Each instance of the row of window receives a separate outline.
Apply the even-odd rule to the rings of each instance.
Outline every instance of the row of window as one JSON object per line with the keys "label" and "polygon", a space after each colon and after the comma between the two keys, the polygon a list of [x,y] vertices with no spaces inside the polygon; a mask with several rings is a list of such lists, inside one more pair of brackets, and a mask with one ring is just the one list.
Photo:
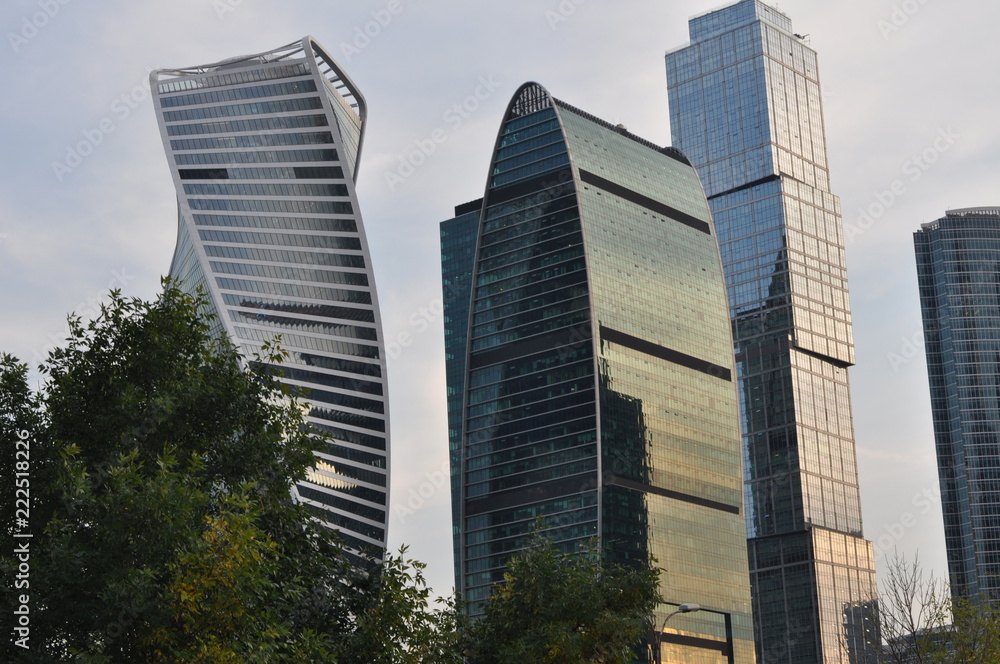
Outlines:
{"label": "row of window", "polygon": [[289,167],[254,168],[237,168],[179,169],[180,180],[210,180],[275,179],[344,179],[342,167],[291,166]]}
{"label": "row of window", "polygon": [[293,184],[277,183],[228,183],[215,182],[202,184],[183,184],[184,193],[191,195],[236,196],[288,196],[345,197],[349,196],[347,184],[327,184],[297,183]]}
{"label": "row of window", "polygon": [[[502,204],[491,207],[479,230],[480,235],[494,243],[500,238],[515,238],[524,231],[511,231],[512,228],[528,222],[533,222],[537,225],[533,230],[543,232],[555,221],[565,220],[565,212],[576,209],[577,200],[572,186],[560,185],[558,187],[541,192],[541,195],[518,199],[519,205]],[[503,235],[494,235],[500,231]],[[547,195],[551,193],[559,195]]]}
{"label": "row of window", "polygon": [[536,255],[526,256],[518,262],[509,261],[506,265],[495,266],[487,265],[480,261],[476,281],[476,285],[486,285],[494,282],[541,269],[552,265],[583,256],[583,250],[582,245],[568,246],[565,241],[549,243],[562,250],[551,251],[543,254],[538,243],[531,247],[537,251]]}
{"label": "row of window", "polygon": [[[322,373],[286,366],[272,366],[273,370],[283,378],[329,387],[336,389],[353,391],[380,396],[384,395],[383,384],[379,382],[368,380],[361,376],[341,376]],[[326,450],[327,453],[384,468],[385,456],[370,453],[334,445],[330,445]]]}
{"label": "row of window", "polygon": [[[318,201],[294,200],[261,200],[239,199],[207,199],[195,198],[188,201],[189,206],[194,210],[207,211],[265,212],[274,213],[331,214],[353,215],[353,205],[348,201]],[[357,247],[350,247],[360,249],[360,240]],[[301,242],[296,242],[302,247]]]}
{"label": "row of window", "polygon": [[[540,386],[529,390],[516,392],[512,390],[509,394],[497,395],[489,399],[479,399],[477,404],[470,396],[467,409],[467,414],[470,418],[552,399],[574,393],[592,390],[594,385],[594,379],[589,372],[581,371],[579,377],[561,382]],[[484,391],[479,391],[479,395],[484,395]],[[506,384],[498,387],[507,388]]]}
{"label": "row of window", "polygon": [[311,133],[283,133],[216,137],[212,138],[180,139],[170,141],[171,149],[176,151],[197,150],[213,150],[295,145],[330,144],[334,142],[332,134],[328,132],[313,132]]}
{"label": "row of window", "polygon": [[163,115],[165,122],[172,122],[229,117],[234,117],[322,109],[322,101],[320,97],[308,97],[211,107],[192,108],[174,111],[165,111]]}
{"label": "row of window", "polygon": [[515,154],[495,161],[492,173],[496,176],[514,169],[520,166],[534,163],[551,156],[558,155],[566,153],[566,146],[561,140],[543,147],[524,152],[520,154]]}
{"label": "row of window", "polygon": [[565,364],[576,362],[590,362],[592,355],[592,348],[590,343],[582,343],[570,347],[534,355],[510,360],[479,369],[472,370],[469,374],[469,388],[475,388],[522,376],[537,375],[543,375]]}
{"label": "row of window", "polygon": [[[354,395],[311,388],[305,389],[296,386],[292,386],[293,393],[301,389],[301,397],[307,399],[343,408],[358,410],[380,415],[384,415],[385,405],[383,401],[369,399]],[[350,469],[350,472],[359,475],[358,479],[385,487],[385,475],[371,471],[363,470],[344,464],[339,464],[343,469]],[[343,342],[335,341],[335,345],[343,345]],[[372,479],[363,479],[362,475],[366,475]]]}
{"label": "row of window", "polygon": [[199,236],[205,242],[231,242],[247,244],[275,245],[280,247],[295,246],[334,249],[361,250],[360,240],[356,237],[348,237],[304,234],[300,235],[230,231],[198,230]]}
{"label": "row of window", "polygon": [[[505,124],[503,130],[503,136],[505,137],[521,130],[536,125],[543,124],[548,128],[536,131],[536,133],[553,129],[558,127],[559,125],[555,110],[551,108],[547,108],[540,111],[512,119]],[[511,140],[518,140],[518,136],[514,135]],[[524,138],[524,133],[519,136]],[[502,142],[501,145],[507,145]]]}
{"label": "row of window", "polygon": [[516,134],[504,136],[494,158],[498,162],[539,148],[548,146],[554,143],[564,145],[563,135],[557,121],[554,120],[543,124],[534,126],[522,132]]}
{"label": "row of window", "polygon": [[[346,499],[332,492],[328,493],[316,490],[309,487],[299,486],[300,494],[324,504],[332,508],[355,514],[363,518],[384,523],[386,519],[385,510]],[[325,518],[326,512],[320,518]]]}
{"label": "row of window", "polygon": [[371,304],[371,292],[360,290],[347,290],[278,282],[259,281],[221,277],[217,277],[216,282],[220,289],[238,291],[244,293],[256,293],[313,299],[317,300],[350,303]]}
{"label": "row of window", "polygon": [[309,65],[303,62],[292,64],[283,64],[275,66],[256,66],[252,69],[198,77],[189,77],[157,84],[157,88],[160,93],[169,93],[187,90],[234,85],[305,75],[310,73]]}
{"label": "row of window", "polygon": [[[375,345],[366,345],[332,339],[328,337],[316,337],[285,333],[281,333],[282,345],[303,349],[309,349],[351,356],[373,359],[379,359],[379,347]],[[276,332],[240,326],[235,326],[234,330],[239,338],[262,342],[275,340]]]}
{"label": "row of window", "polygon": [[309,416],[329,422],[384,433],[386,424],[384,418],[375,418],[339,410],[335,411],[318,406],[314,406],[310,411]]}
{"label": "row of window", "polygon": [[[547,386],[591,376],[593,372],[593,364],[587,359],[553,365],[549,370],[517,376],[504,377],[500,368],[504,365],[498,365],[479,371],[480,375],[490,374],[489,383],[481,387],[470,389],[466,400],[470,406],[503,397],[515,395]],[[482,379],[475,381],[481,383]]]}
{"label": "row of window", "polygon": [[478,329],[473,332],[472,351],[480,351],[517,342],[531,337],[566,328],[566,333],[572,338],[589,334],[591,312],[589,306],[575,311],[569,311],[561,315],[530,322],[513,329],[505,329],[500,332],[483,336],[479,336],[483,329]]}
{"label": "row of window", "polygon": [[[539,417],[548,421],[552,418],[561,419],[563,415],[552,415],[557,412],[564,410],[569,414],[575,413],[574,407],[587,404],[593,410],[595,396],[593,390],[584,389],[579,391],[571,391],[563,395],[509,409],[502,412],[496,409],[490,411],[489,404],[477,407],[488,414],[476,417],[467,417],[467,432],[494,426],[500,421],[510,431],[524,431],[530,428],[536,428],[540,422]],[[498,406],[504,404],[492,404]]]}
{"label": "row of window", "polygon": [[[595,456],[597,452],[595,430],[580,435],[550,439],[540,443],[499,450],[473,458],[465,457],[466,469],[470,471],[492,468],[494,475],[524,472],[534,466],[542,466],[555,465],[569,459],[564,457],[561,461],[552,461],[548,455],[566,453],[567,450],[585,449],[580,455],[572,458],[581,458],[585,456]],[[485,475],[479,479],[489,479]]]}
{"label": "row of window", "polygon": [[205,245],[205,252],[210,257],[226,258],[283,263],[290,263],[300,265],[317,265],[335,267],[364,268],[364,261],[363,256],[354,255],[336,254],[325,252],[307,252],[219,245]]}
{"label": "row of window", "polygon": [[[583,255],[568,261],[538,269],[529,274],[519,274],[505,279],[482,285],[477,285],[475,292],[475,299],[481,300],[490,296],[503,294],[519,300],[520,288],[525,286],[524,295],[531,295],[550,290],[551,287],[539,288],[540,282],[580,271],[585,271],[586,265]],[[574,279],[569,283],[575,283]]]}
{"label": "row of window", "polygon": [[[537,214],[529,211],[523,215],[506,215],[496,223],[489,221],[483,224],[479,253],[480,262],[490,266],[489,259],[527,248],[530,252],[535,245],[550,241],[563,239],[567,244],[582,242],[582,237],[579,221],[579,211],[576,205],[576,197],[572,196],[566,200],[551,204]],[[564,239],[568,235],[572,237]]]}
{"label": "row of window", "polygon": [[496,188],[511,184],[516,181],[557,169],[570,164],[568,153],[563,152],[559,155],[538,161],[529,165],[507,171],[502,174],[493,176],[490,181],[491,188]]}
{"label": "row of window", "polygon": [[[313,425],[331,437],[335,440],[383,451],[387,448],[384,436],[378,436],[360,432],[344,429],[324,424],[313,423]],[[384,500],[380,504],[384,504]]]}
{"label": "row of window", "polygon": [[312,79],[305,79],[300,81],[258,86],[254,86],[225,90],[179,95],[161,98],[161,104],[164,108],[168,108],[211,103],[221,103],[225,102],[296,94],[315,93],[317,89],[315,83]]}
{"label": "row of window", "polygon": [[[365,523],[348,517],[329,510],[323,510],[319,518],[324,521],[342,529],[365,536],[380,542],[386,542],[384,528]],[[300,484],[299,489],[300,493],[309,491],[309,487]],[[319,478],[308,477],[311,482]],[[316,493],[323,495],[321,491]],[[311,472],[315,475],[315,470]]]}
{"label": "row of window", "polygon": [[261,163],[321,162],[337,162],[339,158],[336,149],[319,149],[313,150],[254,151],[250,152],[221,152],[193,154],[175,154],[174,158],[177,165],[195,165]]}
{"label": "row of window", "polygon": [[214,261],[210,261],[210,267],[216,274],[234,274],[284,280],[317,282],[356,286],[368,286],[367,274],[361,272],[347,272],[307,269],[296,266],[286,266],[264,265],[257,263],[234,263]]}
{"label": "row of window", "polygon": [[203,123],[168,125],[166,129],[169,136],[176,136],[224,133],[228,132],[273,131],[283,129],[307,128],[325,126],[329,125],[326,115],[296,115],[294,116],[274,116]]}
{"label": "row of window", "polygon": [[[489,309],[481,309],[476,312],[473,319],[473,325],[485,324],[491,321],[502,321],[514,316],[524,315],[540,317],[547,317],[546,311],[554,307],[563,307],[572,303],[573,308],[586,308],[589,304],[589,291],[587,283],[582,283],[563,290],[555,290],[542,293],[507,304]],[[466,309],[464,319],[468,319],[468,313]]]}

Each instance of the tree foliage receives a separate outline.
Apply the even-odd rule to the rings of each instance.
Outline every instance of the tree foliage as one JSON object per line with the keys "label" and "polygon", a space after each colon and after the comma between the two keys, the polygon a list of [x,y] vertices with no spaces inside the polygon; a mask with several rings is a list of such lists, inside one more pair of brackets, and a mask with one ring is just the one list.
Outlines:
{"label": "tree foliage", "polygon": [[645,639],[651,624],[653,610],[659,600],[659,571],[650,566],[633,567],[611,564],[603,560],[599,549],[593,544],[581,552],[566,555],[544,537],[536,536],[531,546],[510,560],[504,582],[486,603],[484,615],[467,627],[465,641],[469,664],[495,664],[518,662],[574,664],[588,662],[607,664],[626,664],[635,661],[635,647]]}
{"label": "tree foliage", "polygon": [[[189,663],[486,664],[496,662],[629,662],[633,646],[643,640],[657,596],[657,572],[604,564],[596,548],[568,557],[541,537],[515,559],[481,620],[467,620],[454,599],[432,609],[423,564],[400,555],[366,565],[344,550],[336,536],[290,498],[293,485],[304,476],[322,439],[305,427],[302,409],[265,367],[281,362],[281,352],[265,345],[265,356],[249,364],[228,340],[216,338],[202,312],[206,302],[169,284],[152,303],[114,293],[93,322],[70,316],[70,337],[40,366],[41,386],[32,390],[27,367],[9,355],[0,356],[0,479],[0,526],[5,540],[30,548],[27,564],[6,544],[0,551],[0,621],[9,635],[19,606],[27,605],[30,636],[22,649],[9,638],[0,642],[0,662]],[[25,520],[9,480],[26,471],[31,513]],[[30,448],[30,460],[18,458],[18,445]],[[25,563],[31,570],[23,580],[17,577]]]}
{"label": "tree foliage", "polygon": [[[426,589],[415,587],[410,565],[390,555],[383,567],[352,565],[333,532],[319,525],[302,506],[290,501],[291,486],[306,473],[320,439],[306,431],[301,410],[273,374],[249,368],[229,341],[215,337],[200,313],[205,303],[168,283],[162,295],[151,303],[114,294],[93,322],[71,317],[67,345],[52,352],[41,367],[44,382],[36,392],[29,388],[27,368],[8,355],[0,360],[0,433],[7,448],[0,456],[4,484],[16,473],[14,443],[26,435],[30,445],[30,524],[17,524],[13,491],[2,492],[2,527],[8,543],[16,532],[30,532],[30,588],[13,588],[19,562],[5,545],[0,555],[4,616],[12,616],[21,593],[29,595],[30,637],[27,651],[4,639],[0,660],[50,662],[260,662],[389,661],[366,657],[390,639],[370,627],[373,605],[413,612]],[[410,648],[436,638],[436,612],[394,617],[395,643]],[[264,365],[279,361],[278,351],[265,347]]]}

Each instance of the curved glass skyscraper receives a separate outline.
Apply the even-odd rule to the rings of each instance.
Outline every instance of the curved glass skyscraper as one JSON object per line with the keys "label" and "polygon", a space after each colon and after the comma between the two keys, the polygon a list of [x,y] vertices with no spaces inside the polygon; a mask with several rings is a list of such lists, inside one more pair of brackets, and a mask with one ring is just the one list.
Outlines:
{"label": "curved glass skyscraper", "polygon": [[334,441],[318,454],[315,467],[297,488],[298,497],[323,521],[340,531],[349,548],[381,558],[386,544],[389,460],[386,361],[373,272],[355,189],[366,115],[365,99],[340,67],[310,36],[300,41],[268,52],[188,68],[152,72],[151,85],[162,138],[178,197],[178,240],[170,272],[189,291],[201,287],[209,294],[220,334],[228,334],[251,359],[265,342],[279,335],[289,358],[279,368],[284,380],[308,406],[307,420]]}
{"label": "curved glass skyscraper", "polygon": [[511,555],[523,546],[537,518],[546,534],[568,551],[595,536],[613,560],[645,562],[652,555],[663,569],[662,588],[665,599],[657,624],[682,602],[698,602],[703,611],[673,616],[663,636],[663,661],[752,662],[754,658],[742,498],[741,454],[731,338],[722,269],[710,212],[696,172],[679,150],[659,147],[551,97],[543,87],[529,82],[517,91],[506,112],[495,147],[487,189],[479,213],[443,223],[443,273],[449,298],[461,303],[462,283],[470,306],[446,308],[446,333],[461,330],[450,344],[449,389],[461,392],[461,436],[453,451],[459,588],[474,614],[480,611]]}

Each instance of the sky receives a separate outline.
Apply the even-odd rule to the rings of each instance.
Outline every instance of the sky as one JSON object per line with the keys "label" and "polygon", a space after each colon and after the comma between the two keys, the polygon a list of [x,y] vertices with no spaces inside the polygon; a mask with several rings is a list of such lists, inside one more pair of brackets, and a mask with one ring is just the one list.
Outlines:
{"label": "sky", "polygon": [[[671,143],[663,52],[688,43],[687,19],[719,6],[716,0],[510,0],[499,2],[444,0],[356,0],[352,2],[223,0],[124,1],[6,0],[0,8],[0,347],[34,366],[65,336],[67,312],[91,317],[111,287],[146,299],[154,297],[169,266],[176,238],[176,201],[148,91],[148,71],[196,65],[277,48],[311,34],[338,60],[368,101],[369,117],[357,188],[373,260],[390,360],[391,452],[390,545],[427,564],[427,579],[437,592],[447,594],[452,584],[445,389],[438,228],[458,204],[483,196],[493,143],[506,105],[521,83],[537,80],[556,97],[660,145]],[[818,52],[832,187],[843,207],[857,359],[851,377],[865,536],[874,541],[880,574],[896,550],[942,576],[946,567],[911,233],[951,209],[1000,205],[996,189],[1000,152],[999,51],[995,45],[1000,3],[968,0],[787,0],[777,4]],[[410,156],[423,145],[423,159]]]}

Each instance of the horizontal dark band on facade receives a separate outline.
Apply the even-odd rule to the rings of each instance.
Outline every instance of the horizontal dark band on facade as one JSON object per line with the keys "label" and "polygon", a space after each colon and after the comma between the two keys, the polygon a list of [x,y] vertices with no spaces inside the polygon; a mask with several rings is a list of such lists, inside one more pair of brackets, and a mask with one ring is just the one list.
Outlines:
{"label": "horizontal dark band on facade", "polygon": [[731,382],[733,377],[730,369],[709,362],[613,329],[601,325],[599,329],[602,341],[618,344],[637,351]]}
{"label": "horizontal dark band on facade", "polygon": [[617,486],[645,493],[653,494],[701,506],[734,514],[740,514],[740,507],[675,491],[654,486],[615,476],[608,475],[603,482],[607,485]]}
{"label": "horizontal dark band on facade", "polygon": [[793,348],[797,351],[824,362],[832,364],[842,369],[846,369],[854,365],[853,363],[837,358],[801,347],[795,344]]}
{"label": "horizontal dark band on facade", "polygon": [[674,159],[685,165],[693,168],[693,165],[687,156],[678,148],[671,146],[666,146],[660,149],[661,153]]}
{"label": "horizontal dark band on facade", "polygon": [[477,212],[481,210],[483,202],[483,198],[479,198],[479,199],[455,206],[455,216],[457,217],[470,212]]}
{"label": "horizontal dark band on facade", "polygon": [[593,185],[610,193],[672,219],[707,234],[711,234],[711,229],[708,223],[693,216],[606,179],[588,171],[580,170],[580,178],[584,183]]}
{"label": "horizontal dark band on facade", "polygon": [[504,345],[496,349],[476,354],[472,354],[469,359],[469,371],[489,365],[571,345],[589,344],[591,339],[589,322],[581,326],[567,327],[545,334],[509,344]]}
{"label": "horizontal dark band on facade", "polygon": [[535,193],[560,185],[566,185],[573,182],[573,176],[571,170],[567,168],[552,172],[502,188],[493,189],[489,191],[486,198],[486,206],[492,206]]}
{"label": "horizontal dark band on facade", "polygon": [[714,650],[719,652],[724,656],[729,657],[732,653],[732,649],[729,643],[721,641],[664,632],[661,636],[662,643],[668,643],[707,650]]}
{"label": "horizontal dark band on facade", "polygon": [[585,474],[563,478],[494,493],[481,498],[471,498],[466,501],[464,516],[468,517],[480,514],[569,496],[573,496],[589,490],[596,490],[597,486],[596,477],[592,471]]}
{"label": "horizontal dark band on facade", "polygon": [[760,185],[779,180],[779,176],[773,174],[722,192],[706,197],[710,201],[719,197],[724,196],[741,191],[755,187]]}

